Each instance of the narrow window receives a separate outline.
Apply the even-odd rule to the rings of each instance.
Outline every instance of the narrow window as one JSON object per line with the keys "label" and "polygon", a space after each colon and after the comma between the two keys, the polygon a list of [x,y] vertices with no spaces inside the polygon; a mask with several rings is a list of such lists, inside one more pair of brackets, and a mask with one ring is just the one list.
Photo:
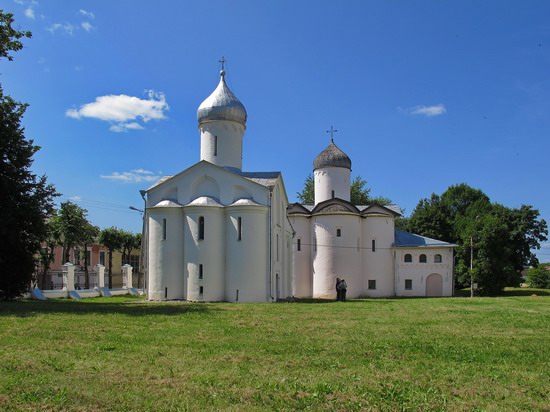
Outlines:
{"label": "narrow window", "polygon": [[105,266],[105,253],[104,251],[100,251],[99,254],[99,263],[104,266]]}
{"label": "narrow window", "polygon": [[298,239],[297,242],[297,251],[301,251],[301,239]]}
{"label": "narrow window", "polygon": [[203,279],[203,264],[199,264],[199,279]]}
{"label": "narrow window", "polygon": [[434,263],[442,263],[442,256],[440,254],[436,254],[434,257]]}
{"label": "narrow window", "polygon": [[276,238],[276,260],[279,261],[279,236],[277,233]]}
{"label": "narrow window", "polygon": [[372,241],[372,252],[375,252],[376,250],[376,242],[374,238]]}
{"label": "narrow window", "polygon": [[413,262],[412,261],[412,255],[410,254],[405,254],[404,258],[404,262],[409,263]]}
{"label": "narrow window", "polygon": [[368,280],[368,289],[371,290],[376,290],[376,280]]}
{"label": "narrow window", "polygon": [[419,257],[419,262],[422,263],[427,263],[427,258],[425,254],[421,254]]}
{"label": "narrow window", "polygon": [[214,156],[217,156],[218,148],[218,137],[216,136],[214,136]]}
{"label": "narrow window", "polygon": [[241,241],[242,239],[242,218],[240,217],[238,217],[238,241]]}
{"label": "narrow window", "polygon": [[412,279],[405,279],[405,290],[412,290]]}
{"label": "narrow window", "polygon": [[331,195],[334,200],[335,196],[335,191],[333,190],[332,189],[331,194]]}
{"label": "narrow window", "polygon": [[199,294],[201,294],[202,295],[204,290],[203,286],[200,286],[199,289]]}
{"label": "narrow window", "polygon": [[200,240],[204,240],[205,232],[205,225],[204,218],[205,217],[201,216],[199,218],[199,234],[198,239]]}
{"label": "narrow window", "polygon": [[162,240],[166,240],[167,236],[167,223],[166,219],[163,219],[162,236]]}
{"label": "narrow window", "polygon": [[167,287],[165,287],[165,295],[164,293],[166,299],[167,297]]}
{"label": "narrow window", "polygon": [[336,233],[337,237],[341,237],[341,228],[337,228],[337,229]]}

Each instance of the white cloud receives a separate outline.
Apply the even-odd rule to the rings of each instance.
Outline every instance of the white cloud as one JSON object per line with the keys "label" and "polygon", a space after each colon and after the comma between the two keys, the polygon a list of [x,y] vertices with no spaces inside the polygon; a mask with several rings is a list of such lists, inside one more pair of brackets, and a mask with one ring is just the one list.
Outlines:
{"label": "white cloud", "polygon": [[135,169],[128,172],[114,172],[109,175],[101,175],[100,178],[125,183],[155,182],[155,181],[159,180],[161,176],[154,175],[153,172],[143,169]]}
{"label": "white cloud", "polygon": [[95,17],[94,13],[81,9],[79,11],[80,16],[81,15],[87,17],[91,19],[94,19]]}
{"label": "white cloud", "polygon": [[128,123],[121,123],[112,125],[109,129],[110,131],[117,132],[126,132],[129,130],[136,130],[145,129],[141,125],[135,122],[132,122]]}
{"label": "white cloud", "polygon": [[75,28],[76,27],[69,23],[62,24],[60,23],[55,23],[46,28],[46,29],[52,33],[55,33],[59,31],[69,35],[73,35],[74,30]]}
{"label": "white cloud", "polygon": [[72,196],[67,199],[73,202],[78,202],[82,200],[83,199],[79,196],[75,195],[76,196]]}
{"label": "white cloud", "polygon": [[112,123],[110,130],[116,132],[123,132],[131,129],[136,130],[144,127],[136,121],[140,120],[146,123],[151,120],[162,120],[166,118],[165,113],[169,108],[164,94],[149,90],[147,99],[141,99],[137,97],[125,95],[109,95],[97,97],[94,102],[89,103],[82,105],[77,109],[68,109],[65,114],[69,117],[76,119],[87,118],[93,118]]}
{"label": "white cloud", "polygon": [[446,107],[442,104],[436,104],[438,105],[426,106],[422,105],[413,107],[405,110],[408,113],[414,115],[421,115],[425,116],[430,117],[438,116],[446,113]]}
{"label": "white cloud", "polygon": [[29,18],[34,20],[35,19],[35,15],[34,11],[32,7],[27,7],[24,12],[25,16]]}
{"label": "white cloud", "polygon": [[85,21],[81,23],[81,27],[87,32],[88,32],[92,31],[95,27],[90,23],[86,21]]}

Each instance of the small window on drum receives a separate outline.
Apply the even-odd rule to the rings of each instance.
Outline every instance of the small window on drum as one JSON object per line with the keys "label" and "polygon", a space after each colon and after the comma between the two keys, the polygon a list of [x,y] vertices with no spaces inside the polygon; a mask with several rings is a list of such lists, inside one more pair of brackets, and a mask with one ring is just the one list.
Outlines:
{"label": "small window on drum", "polygon": [[419,262],[422,263],[427,263],[427,258],[425,254],[421,254],[419,257]]}
{"label": "small window on drum", "polygon": [[203,279],[203,264],[199,264],[199,279]]}
{"label": "small window on drum", "polygon": [[434,257],[434,263],[442,263],[442,256],[440,254],[436,254]]}
{"label": "small window on drum", "polygon": [[405,254],[404,258],[404,262],[408,263],[412,263],[412,255],[410,254]]}
{"label": "small window on drum", "polygon": [[301,239],[297,239],[297,251],[301,251]]}
{"label": "small window on drum", "polygon": [[342,229],[341,228],[337,228],[336,231],[336,235],[337,237],[341,237],[342,233]]}
{"label": "small window on drum", "polygon": [[205,220],[203,216],[200,216],[199,219],[198,238],[200,240],[204,240],[205,236]]}

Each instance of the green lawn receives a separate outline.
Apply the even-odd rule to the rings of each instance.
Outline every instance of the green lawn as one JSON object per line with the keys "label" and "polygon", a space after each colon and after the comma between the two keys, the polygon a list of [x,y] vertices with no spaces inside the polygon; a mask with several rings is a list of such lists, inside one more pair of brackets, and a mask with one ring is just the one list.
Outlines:
{"label": "green lawn", "polygon": [[504,298],[364,299],[344,303],[326,302],[261,304],[194,304],[178,302],[148,304],[126,297],[90,299],[86,301],[0,302],[0,410],[150,410],[381,410],[462,410],[517,411],[550,410],[550,294],[543,291],[511,291]]}

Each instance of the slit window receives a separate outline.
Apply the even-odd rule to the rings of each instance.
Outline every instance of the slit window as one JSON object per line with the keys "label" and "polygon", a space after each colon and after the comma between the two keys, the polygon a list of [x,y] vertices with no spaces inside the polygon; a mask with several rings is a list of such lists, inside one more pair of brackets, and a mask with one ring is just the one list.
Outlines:
{"label": "slit window", "polygon": [[297,251],[301,251],[301,239],[297,239]]}
{"label": "slit window", "polygon": [[335,192],[333,189],[331,192],[331,196],[334,200],[335,196]]}
{"label": "slit window", "polygon": [[419,257],[419,262],[422,263],[427,263],[427,258],[425,254],[421,254]]}
{"label": "slit window", "polygon": [[204,218],[205,217],[201,216],[199,218],[199,228],[198,239],[200,240],[204,240],[205,236],[205,223]]}
{"label": "slit window", "polygon": [[276,260],[279,261],[279,236],[277,233],[276,238]]}
{"label": "slit window", "polygon": [[202,295],[204,291],[204,287],[202,286],[200,286],[199,289],[199,294]]}
{"label": "slit window", "polygon": [[372,252],[375,252],[376,250],[376,241],[374,238],[372,241]]}
{"label": "slit window", "polygon": [[214,156],[217,156],[218,148],[218,137],[216,136],[214,136]]}
{"label": "slit window", "polygon": [[412,290],[412,279],[405,279],[405,290]]}
{"label": "slit window", "polygon": [[203,264],[199,264],[199,279],[203,279]]}
{"label": "slit window", "polygon": [[442,263],[442,256],[440,254],[436,254],[434,257],[434,263]]}
{"label": "slit window", "polygon": [[167,239],[167,220],[165,219],[163,219],[162,234],[162,239],[165,240]]}
{"label": "slit window", "polygon": [[237,226],[238,224],[237,230],[238,228],[238,241],[241,241],[242,239],[242,217],[238,217]]}
{"label": "slit window", "polygon": [[341,228],[337,228],[336,232],[336,236],[338,237],[342,237],[341,236],[342,231]]}

